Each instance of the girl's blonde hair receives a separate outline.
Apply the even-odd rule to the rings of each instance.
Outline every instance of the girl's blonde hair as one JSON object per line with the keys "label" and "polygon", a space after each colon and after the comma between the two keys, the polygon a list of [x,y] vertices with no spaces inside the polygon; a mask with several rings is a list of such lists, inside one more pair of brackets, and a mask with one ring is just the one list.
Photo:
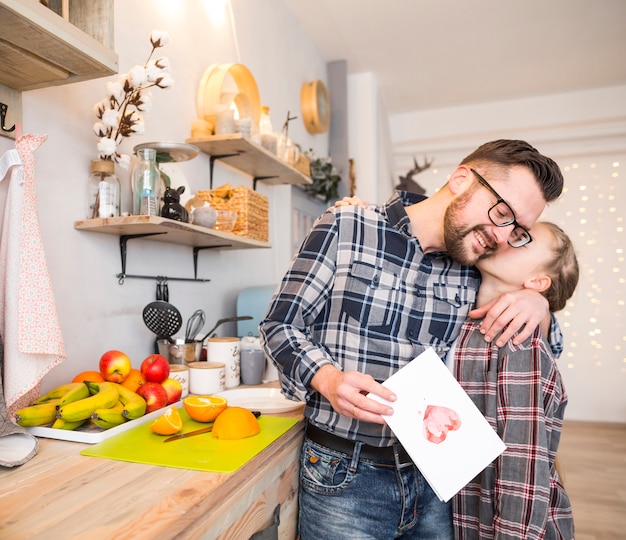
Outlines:
{"label": "girl's blonde hair", "polygon": [[553,313],[562,310],[565,306],[568,299],[573,295],[579,279],[579,267],[574,247],[570,238],[561,228],[554,224],[549,222],[542,222],[551,231],[554,241],[552,247],[552,253],[553,257],[545,265],[545,269],[550,277],[552,282],[550,286],[543,294],[548,300],[550,309]]}

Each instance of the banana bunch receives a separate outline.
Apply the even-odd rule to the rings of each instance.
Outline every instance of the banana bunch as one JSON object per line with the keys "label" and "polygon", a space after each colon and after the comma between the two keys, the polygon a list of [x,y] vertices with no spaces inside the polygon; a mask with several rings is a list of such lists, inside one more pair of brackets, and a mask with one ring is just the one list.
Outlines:
{"label": "banana bunch", "polygon": [[111,382],[80,382],[64,384],[50,391],[37,399],[29,406],[17,411],[15,415],[16,422],[23,427],[31,427],[49,425],[56,429],[73,430],[90,421],[99,427],[107,429],[117,426],[127,421],[136,419],[144,415],[147,405],[144,398],[120,384]]}
{"label": "banana bunch", "polygon": [[96,409],[91,416],[91,419],[94,424],[104,429],[108,429],[123,424],[128,420],[123,416],[124,404],[118,399],[116,403],[112,407]]}
{"label": "banana bunch", "polygon": [[57,417],[67,422],[75,422],[88,419],[92,417],[96,410],[110,408],[118,402],[119,395],[118,384],[111,382],[88,382],[84,383],[87,387],[90,395],[88,397],[67,403],[57,409]]}
{"label": "banana bunch", "polygon": [[[147,407],[146,401],[139,395],[120,384],[114,383],[119,391],[117,403],[109,408],[102,408],[97,410],[92,414],[91,418],[94,423],[100,427],[106,429],[122,424],[128,420],[132,420],[140,417],[144,415]],[[87,383],[90,385],[95,383]],[[89,390],[95,390],[95,386],[94,388]]]}
{"label": "banana bunch", "polygon": [[82,400],[90,395],[89,389],[83,382],[78,383],[70,383],[62,385],[45,394],[37,399],[29,406],[16,411],[15,416],[16,422],[23,427],[35,427],[53,423],[53,428],[57,416],[57,412],[60,407],[78,400]]}

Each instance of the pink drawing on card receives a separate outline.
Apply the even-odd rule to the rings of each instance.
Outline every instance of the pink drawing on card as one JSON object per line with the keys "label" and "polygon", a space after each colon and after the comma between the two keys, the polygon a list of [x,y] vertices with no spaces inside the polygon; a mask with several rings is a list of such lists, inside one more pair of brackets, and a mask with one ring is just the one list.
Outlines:
{"label": "pink drawing on card", "polygon": [[447,407],[434,405],[428,405],[425,411],[423,421],[423,432],[426,439],[432,443],[439,444],[445,440],[449,431],[454,431],[459,429],[461,425],[461,421],[457,412]]}

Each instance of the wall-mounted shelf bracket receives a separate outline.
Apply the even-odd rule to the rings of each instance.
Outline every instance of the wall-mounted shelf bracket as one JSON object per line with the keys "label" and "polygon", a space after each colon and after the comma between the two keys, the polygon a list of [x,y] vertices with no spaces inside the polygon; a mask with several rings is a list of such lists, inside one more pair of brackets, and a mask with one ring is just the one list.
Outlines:
{"label": "wall-mounted shelf bracket", "polygon": [[121,273],[117,274],[116,276],[120,285],[124,284],[125,279],[129,278],[136,279],[147,279],[159,281],[177,281],[200,282],[209,282],[210,279],[197,278],[196,263],[197,256],[195,250],[199,248],[194,248],[194,278],[158,276],[126,274],[127,248],[127,244],[129,239],[148,237],[167,233],[146,233],[145,234],[123,235],[120,236]]}
{"label": "wall-mounted shelf bracket", "polygon": [[197,246],[193,248],[193,258],[194,274],[194,278],[198,277],[197,276],[198,253],[202,250],[209,249],[219,249],[230,246],[226,245],[217,245],[215,246]]}
{"label": "wall-mounted shelf bracket", "polygon": [[233,157],[240,155],[239,153],[229,153],[231,154],[215,155],[210,155],[210,170],[209,183],[210,189],[213,189],[213,182],[214,164],[216,160]]}
{"label": "wall-mounted shelf bracket", "polygon": [[271,176],[263,176],[253,177],[253,190],[257,191],[256,190],[257,181],[262,181],[272,179],[274,179],[278,177],[277,175],[273,175]]}

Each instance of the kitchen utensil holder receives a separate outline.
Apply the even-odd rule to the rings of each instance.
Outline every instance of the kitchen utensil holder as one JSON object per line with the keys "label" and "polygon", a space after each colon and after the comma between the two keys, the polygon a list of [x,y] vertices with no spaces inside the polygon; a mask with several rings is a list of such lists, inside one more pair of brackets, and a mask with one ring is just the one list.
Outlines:
{"label": "kitchen utensil holder", "polygon": [[120,236],[121,273],[115,274],[120,285],[124,284],[125,279],[145,279],[156,280],[161,282],[174,281],[201,282],[210,282],[211,280],[207,278],[197,278],[197,251],[203,248],[198,247],[194,247],[193,255],[194,267],[194,277],[177,277],[163,276],[128,274],[126,274],[127,250],[127,244],[130,239],[147,237],[166,233],[143,233],[145,234],[127,235]]}

